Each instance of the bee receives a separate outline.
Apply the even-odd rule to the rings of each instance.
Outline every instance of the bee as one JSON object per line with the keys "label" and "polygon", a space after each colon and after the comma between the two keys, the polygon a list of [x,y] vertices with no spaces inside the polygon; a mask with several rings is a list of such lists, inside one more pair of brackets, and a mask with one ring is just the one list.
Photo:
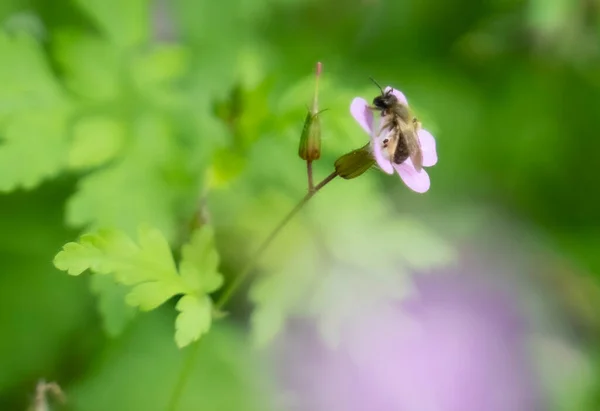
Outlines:
{"label": "bee", "polygon": [[423,156],[418,137],[418,131],[421,125],[417,118],[413,116],[408,106],[400,102],[397,97],[393,94],[391,87],[386,93],[375,80],[370,78],[380,90],[381,94],[373,99],[373,105],[369,107],[372,111],[380,111],[383,123],[380,130],[388,130],[385,138],[381,141],[383,148],[387,150],[388,155],[392,162],[396,164],[402,164],[409,156],[415,168],[419,172],[422,168]]}

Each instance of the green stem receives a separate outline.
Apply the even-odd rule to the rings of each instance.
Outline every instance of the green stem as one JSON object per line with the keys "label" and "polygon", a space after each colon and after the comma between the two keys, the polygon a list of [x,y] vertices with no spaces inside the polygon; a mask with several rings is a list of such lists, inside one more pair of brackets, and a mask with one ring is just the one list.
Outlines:
{"label": "green stem", "polygon": [[177,411],[180,400],[184,389],[188,379],[192,371],[198,355],[200,346],[200,341],[198,340],[193,343],[189,348],[189,353],[185,360],[181,373],[179,374],[177,382],[170,399],[169,404],[167,408],[170,411]]}
{"label": "green stem", "polygon": [[[259,247],[253,256],[248,262],[240,273],[229,285],[221,295],[215,304],[215,309],[218,310],[224,306],[250,273],[264,252],[280,232],[287,224],[304,206],[320,189],[337,177],[337,173],[334,171],[305,195],[301,201],[288,213],[263,242]],[[178,406],[185,386],[195,363],[199,351],[200,341],[196,341],[190,346],[188,355],[184,363],[184,367],[179,375],[175,388],[173,392],[167,409],[170,411],[177,411]]]}
{"label": "green stem", "polygon": [[279,233],[287,224],[304,206],[317,192],[336,177],[337,173],[335,171],[327,177],[306,194],[302,200],[293,208],[275,228],[259,247],[253,256],[248,262],[240,273],[228,286],[217,301],[215,307],[218,309],[222,308],[229,300],[233,294],[241,285],[245,279],[252,270],[260,257]]}

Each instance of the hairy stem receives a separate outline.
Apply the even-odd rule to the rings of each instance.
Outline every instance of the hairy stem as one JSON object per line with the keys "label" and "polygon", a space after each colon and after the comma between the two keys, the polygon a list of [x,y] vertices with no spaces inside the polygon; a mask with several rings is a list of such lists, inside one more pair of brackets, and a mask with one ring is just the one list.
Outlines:
{"label": "hairy stem", "polygon": [[[302,199],[283,219],[274,229],[258,248],[255,253],[245,266],[238,276],[229,284],[215,304],[215,309],[219,310],[226,304],[248,276],[264,252],[281,231],[287,224],[304,206],[318,191],[334,179],[338,175],[335,171],[328,176],[316,186],[312,187],[312,170],[310,165],[307,165],[309,173],[309,191]],[[168,411],[177,411],[178,406],[184,389],[196,361],[200,345],[200,341],[195,341],[189,348],[189,352],[184,364],[184,366],[179,376],[168,406]]]}

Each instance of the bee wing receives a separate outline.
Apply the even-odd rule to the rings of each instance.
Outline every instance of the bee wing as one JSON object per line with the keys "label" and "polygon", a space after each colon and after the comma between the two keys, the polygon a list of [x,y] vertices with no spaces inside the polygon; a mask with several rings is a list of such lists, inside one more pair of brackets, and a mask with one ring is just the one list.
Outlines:
{"label": "bee wing", "polygon": [[416,130],[411,130],[406,133],[406,142],[409,154],[413,164],[417,172],[421,171],[423,164],[423,153],[419,142],[418,137]]}

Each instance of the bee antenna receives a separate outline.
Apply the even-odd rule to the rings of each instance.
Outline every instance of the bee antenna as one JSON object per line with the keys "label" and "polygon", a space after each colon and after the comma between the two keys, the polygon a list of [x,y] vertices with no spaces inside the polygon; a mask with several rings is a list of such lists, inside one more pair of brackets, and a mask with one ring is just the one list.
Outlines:
{"label": "bee antenna", "polygon": [[380,89],[382,96],[384,93],[384,92],[381,86],[371,77],[368,78]]}

